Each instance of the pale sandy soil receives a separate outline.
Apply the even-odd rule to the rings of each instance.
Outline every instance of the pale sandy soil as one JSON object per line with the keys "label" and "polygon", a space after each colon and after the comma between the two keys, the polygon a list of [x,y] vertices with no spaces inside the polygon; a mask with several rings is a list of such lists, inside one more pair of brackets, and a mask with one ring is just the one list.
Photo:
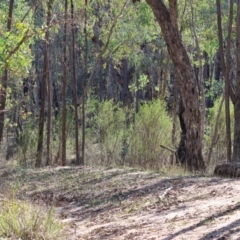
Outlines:
{"label": "pale sandy soil", "polygon": [[132,239],[141,240],[160,239],[164,240],[177,239],[222,239],[240,239],[240,185],[238,179],[233,179],[209,177],[165,177],[160,174],[143,172],[127,169],[105,169],[70,167],[60,167],[36,170],[32,169],[22,170],[0,168],[0,189],[2,196],[8,194],[10,187],[18,184],[17,196],[21,199],[29,199],[34,203],[49,206],[54,205],[56,214],[62,221],[68,223],[66,230],[69,234],[68,239],[125,240]]}

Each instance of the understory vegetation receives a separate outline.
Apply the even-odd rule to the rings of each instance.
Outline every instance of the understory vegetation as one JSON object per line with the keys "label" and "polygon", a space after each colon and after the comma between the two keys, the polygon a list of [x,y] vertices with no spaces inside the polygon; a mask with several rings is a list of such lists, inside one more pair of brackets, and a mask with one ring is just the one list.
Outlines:
{"label": "understory vegetation", "polygon": [[31,239],[40,240],[51,240],[66,239],[66,235],[63,234],[64,229],[64,225],[56,220],[53,214],[53,208],[46,210],[46,208],[38,206],[26,201],[21,201],[16,199],[15,196],[9,198],[1,199],[0,204],[0,239],[12,239],[33,240]]}

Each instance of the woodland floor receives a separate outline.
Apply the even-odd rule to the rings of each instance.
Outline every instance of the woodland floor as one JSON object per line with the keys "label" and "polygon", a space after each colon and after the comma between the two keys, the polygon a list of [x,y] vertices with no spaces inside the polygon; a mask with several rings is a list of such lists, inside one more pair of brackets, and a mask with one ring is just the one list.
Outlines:
{"label": "woodland floor", "polygon": [[0,197],[9,194],[11,187],[17,186],[17,198],[30,200],[34,203],[49,206],[54,205],[56,216],[67,223],[66,231],[69,235],[67,239],[121,240],[125,239],[148,240],[160,239],[164,240],[177,239],[240,239],[240,185],[238,179],[233,179],[209,177],[167,177],[160,174],[139,171],[131,169],[110,169],[83,167],[63,167],[36,169],[18,169],[2,167],[0,171]]}

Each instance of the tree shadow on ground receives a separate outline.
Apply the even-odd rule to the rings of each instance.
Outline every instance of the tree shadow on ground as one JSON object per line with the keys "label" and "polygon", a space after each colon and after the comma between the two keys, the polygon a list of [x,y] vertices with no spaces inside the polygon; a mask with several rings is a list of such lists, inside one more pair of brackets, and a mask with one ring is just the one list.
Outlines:
{"label": "tree shadow on ground", "polygon": [[[103,217],[108,214],[111,219],[111,214],[115,211],[119,211],[128,204],[136,205],[138,208],[138,203],[148,197],[157,196],[170,188],[184,191],[184,188],[195,186],[200,190],[208,186],[218,186],[233,181],[232,179],[196,177],[166,177],[156,174],[138,171],[138,172],[122,169],[123,170],[115,169],[98,169],[78,167],[70,167],[66,168],[44,170],[31,170],[31,176],[28,176],[28,171],[20,172],[9,177],[20,183],[29,180],[35,183],[27,187],[32,188],[36,182],[39,188],[34,190],[28,197],[31,199],[41,198],[46,205],[53,205],[61,207],[61,212],[70,212],[71,217],[76,222],[81,222],[88,218]],[[173,238],[186,233],[206,224],[207,221],[228,214],[239,208],[239,204],[233,208],[222,213],[205,219],[197,224],[191,226],[169,236],[165,240]],[[173,211],[168,207],[163,207],[158,205],[152,212],[163,215],[169,211]],[[175,212],[188,208],[182,201],[180,205],[173,202]],[[67,180],[71,183],[63,186],[65,180]],[[192,201],[197,200],[190,197],[186,201]],[[207,235],[202,239],[206,239],[211,235]],[[51,184],[52,179],[56,181],[54,184]],[[25,189],[23,194],[27,195]],[[60,202],[60,206],[56,204]],[[215,234],[214,230],[211,234]],[[63,181],[61,184],[59,180]]]}
{"label": "tree shadow on ground", "polygon": [[[177,187],[178,189],[185,188],[189,187],[198,183],[199,179],[198,178],[184,177],[180,177],[178,178],[166,178],[151,184],[148,184],[144,186],[134,189],[136,182],[135,178],[125,180],[129,183],[129,187],[127,190],[121,187],[107,190],[103,192],[98,193],[91,199],[94,203],[92,205],[88,198],[87,200],[84,195],[79,196],[78,201],[76,201],[76,209],[74,212],[74,206],[65,206],[64,208],[66,211],[71,209],[72,216],[78,216],[76,221],[82,221],[90,217],[94,217],[105,212],[109,211],[110,209],[119,207],[124,201],[130,199],[133,203],[139,201],[139,199],[146,197],[151,194],[152,195],[157,195],[160,193],[166,191],[170,187],[174,186],[175,183],[184,179],[184,183],[180,183]],[[213,179],[213,181],[208,181],[208,185],[218,185],[226,181],[219,178],[217,179]],[[181,211],[183,206],[179,206],[175,211]],[[141,181],[147,181],[149,177],[145,176],[145,178]],[[163,210],[169,209],[166,206]],[[190,197],[187,201],[191,201]]]}
{"label": "tree shadow on ground", "polygon": [[[240,204],[237,204],[237,205],[225,211],[223,211],[217,214],[214,214],[206,218],[198,223],[183,229],[163,239],[164,240],[170,240],[175,238],[181,235],[183,235],[200,227],[205,225],[207,223],[205,222],[211,221],[214,219],[216,219],[232,213],[235,211],[240,209]],[[228,232],[231,231],[232,228],[239,226],[240,222],[240,220],[236,220],[236,221],[226,226],[219,229],[213,231],[209,233],[200,239],[201,240],[205,240],[212,239],[218,237],[220,237],[219,234],[223,234],[228,231]],[[240,230],[238,229],[236,230],[232,230],[237,232]]]}

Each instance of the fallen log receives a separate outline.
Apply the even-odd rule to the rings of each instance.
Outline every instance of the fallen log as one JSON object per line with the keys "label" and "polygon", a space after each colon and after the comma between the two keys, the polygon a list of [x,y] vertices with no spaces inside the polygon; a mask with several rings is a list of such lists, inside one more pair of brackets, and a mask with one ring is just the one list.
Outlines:
{"label": "fallen log", "polygon": [[214,171],[214,175],[224,177],[228,177],[235,178],[240,177],[240,162],[230,162],[222,164],[216,166]]}

